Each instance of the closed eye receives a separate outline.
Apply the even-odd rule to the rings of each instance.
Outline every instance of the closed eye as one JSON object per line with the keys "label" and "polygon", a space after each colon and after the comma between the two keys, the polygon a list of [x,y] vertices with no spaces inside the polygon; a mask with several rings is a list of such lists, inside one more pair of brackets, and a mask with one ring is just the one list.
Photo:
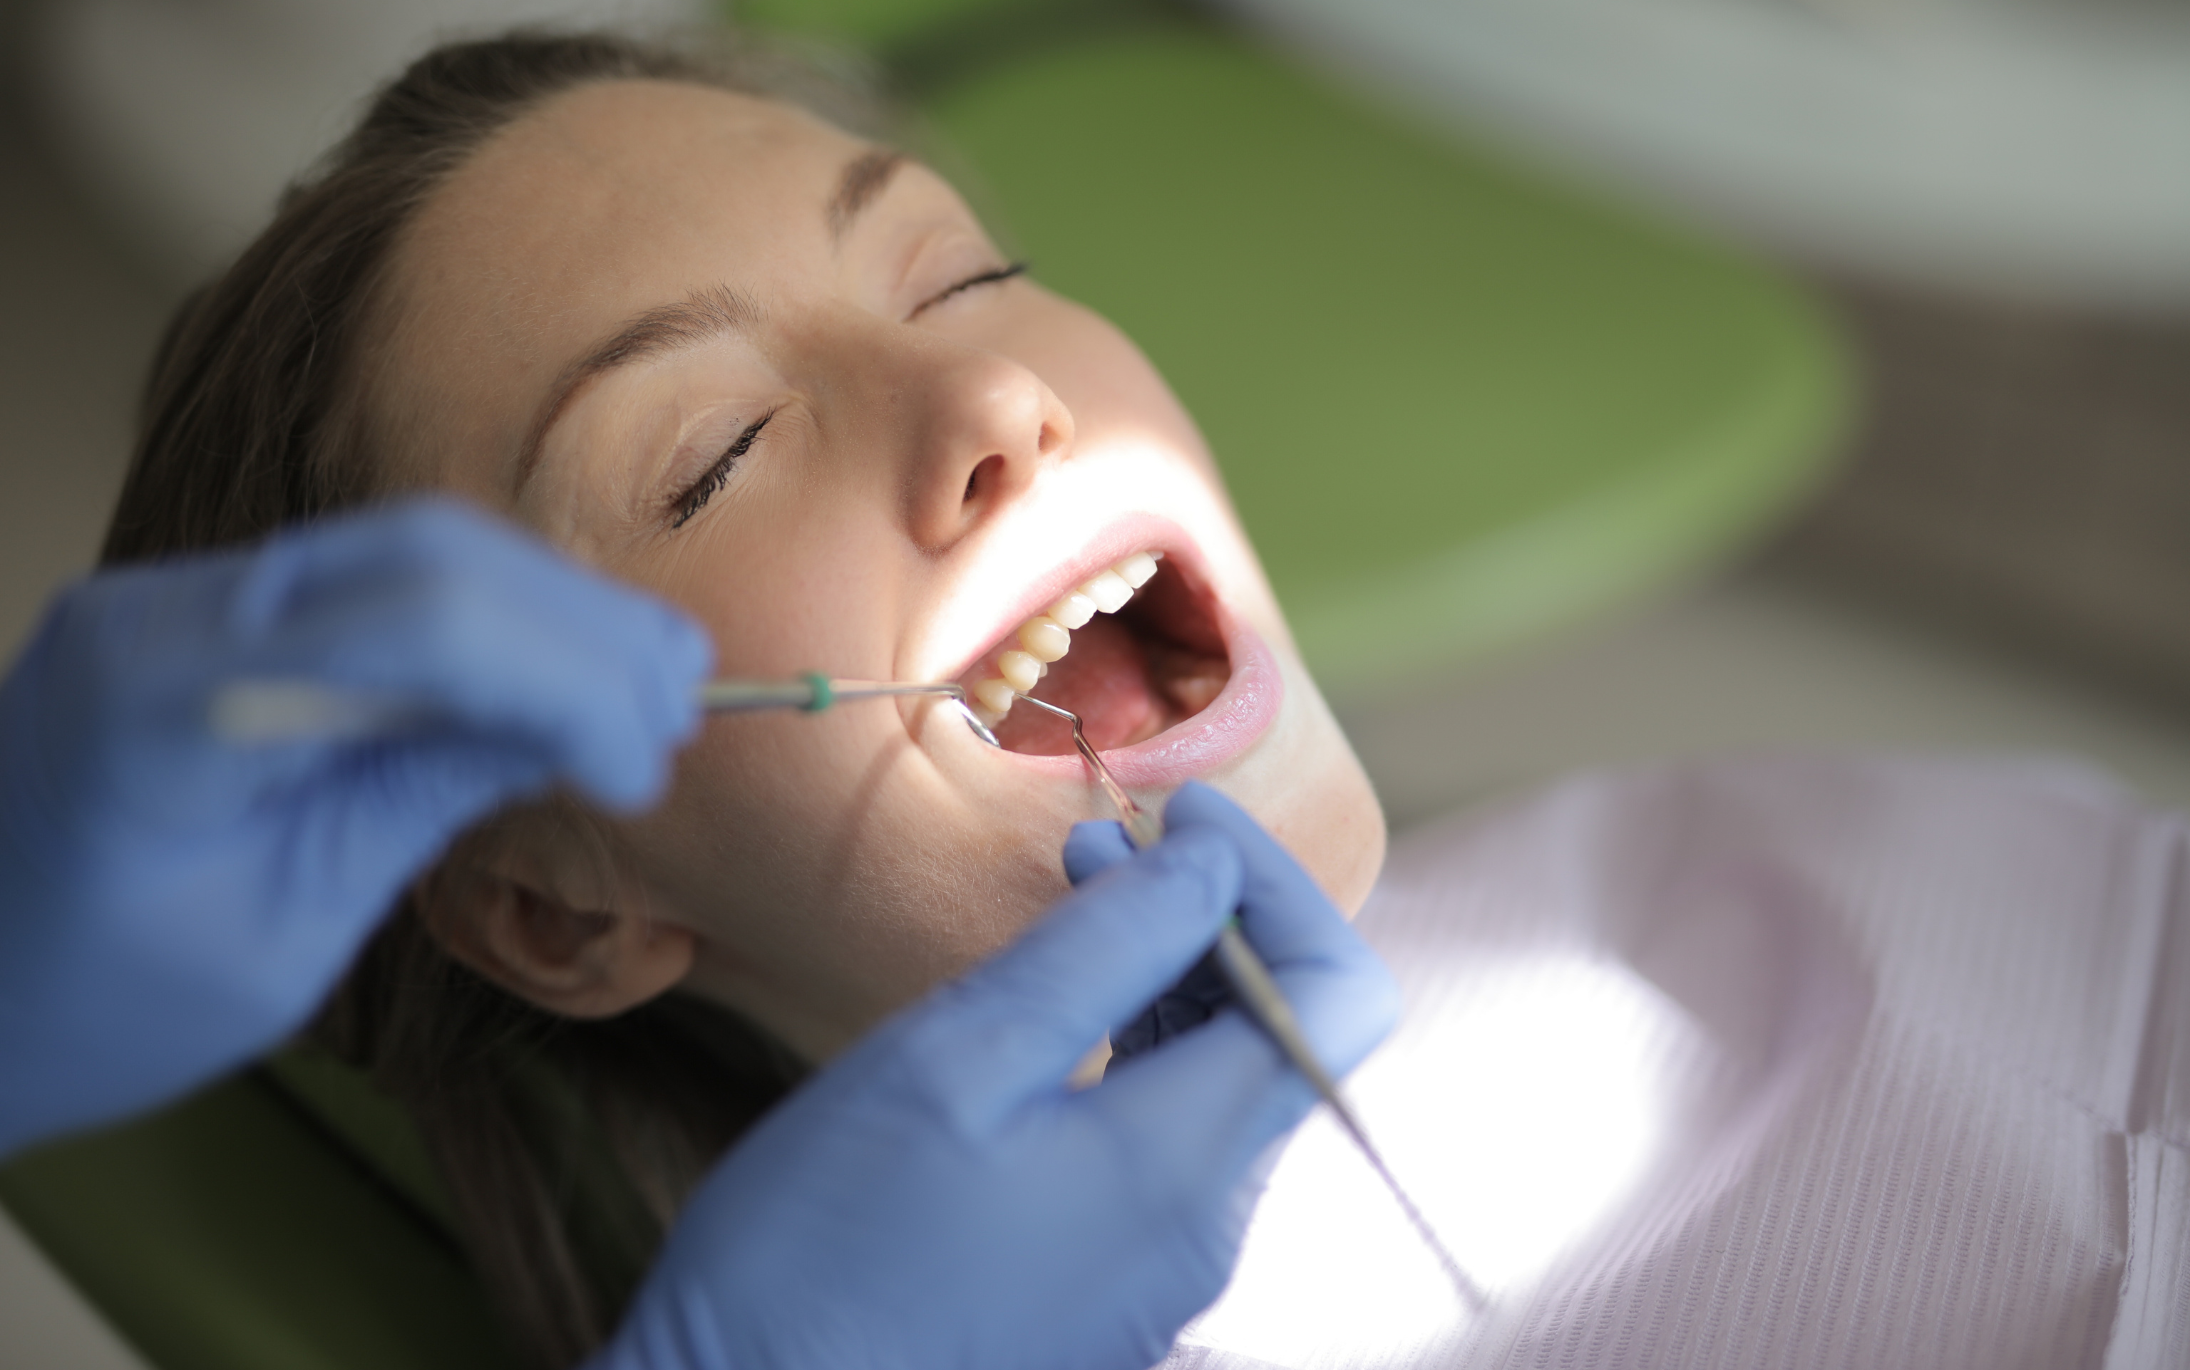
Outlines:
{"label": "closed eye", "polygon": [[762,431],[776,414],[772,410],[743,430],[700,479],[672,502],[672,529],[680,528],[704,508],[715,494],[725,486],[739,460],[747,454]]}
{"label": "closed eye", "polygon": [[977,287],[1002,282],[1024,274],[1029,270],[1030,263],[1021,261],[973,275],[952,285],[918,304],[907,317],[909,321],[918,317],[925,311],[961,293]]}

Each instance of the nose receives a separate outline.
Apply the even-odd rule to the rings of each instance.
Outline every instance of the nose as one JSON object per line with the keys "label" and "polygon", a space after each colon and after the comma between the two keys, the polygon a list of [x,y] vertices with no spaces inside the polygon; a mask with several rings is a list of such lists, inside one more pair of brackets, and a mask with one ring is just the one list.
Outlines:
{"label": "nose", "polygon": [[993,353],[944,345],[918,380],[912,408],[919,416],[908,455],[912,468],[907,485],[907,524],[914,543],[930,553],[944,551],[990,520],[1022,494],[1048,465],[1064,460],[1072,448],[1074,423],[1070,411],[1040,377],[1021,363]]}

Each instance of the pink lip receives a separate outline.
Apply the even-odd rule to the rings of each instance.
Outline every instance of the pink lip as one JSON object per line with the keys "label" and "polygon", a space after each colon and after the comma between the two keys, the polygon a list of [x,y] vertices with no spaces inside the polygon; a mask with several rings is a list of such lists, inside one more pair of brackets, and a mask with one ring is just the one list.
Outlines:
{"label": "pink lip", "polygon": [[[1233,668],[1225,689],[1203,711],[1142,743],[1100,753],[1119,783],[1130,788],[1170,788],[1219,766],[1250,749],[1275,721],[1283,701],[1283,678],[1265,642],[1218,600],[1214,608]],[[1010,761],[1059,778],[1088,779],[1086,764],[1076,755],[1037,756],[1004,752]]]}

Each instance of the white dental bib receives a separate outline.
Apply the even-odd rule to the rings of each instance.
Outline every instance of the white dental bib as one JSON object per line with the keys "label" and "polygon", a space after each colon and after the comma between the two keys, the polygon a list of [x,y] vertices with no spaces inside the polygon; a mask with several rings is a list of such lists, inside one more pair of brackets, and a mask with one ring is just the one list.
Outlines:
{"label": "white dental bib", "polygon": [[1719,1367],[2149,1367],[2190,1365],[2190,875],[2185,828],[2084,769],[2050,762],[1787,760],[1714,764],[1581,780],[1501,815],[1436,826],[1399,843],[1359,925],[1397,972],[1408,1004],[1401,1028],[1349,1086],[1372,1134],[1467,1270],[1491,1295],[1482,1309],[1462,1305],[1366,1167],[1327,1120],[1311,1120],[1277,1163],[1230,1289],[1181,1339],[1165,1370],[1398,1366]]}

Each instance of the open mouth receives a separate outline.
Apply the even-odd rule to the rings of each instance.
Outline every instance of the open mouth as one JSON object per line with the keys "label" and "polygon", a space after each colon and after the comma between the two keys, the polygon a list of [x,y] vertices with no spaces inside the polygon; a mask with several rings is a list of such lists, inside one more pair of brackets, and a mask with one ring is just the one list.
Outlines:
{"label": "open mouth", "polygon": [[1234,670],[1211,590],[1176,559],[1145,551],[1128,556],[1071,591],[982,656],[960,680],[974,697],[976,710],[1007,750],[1026,755],[1064,755],[1074,752],[1068,724],[1042,710],[1010,707],[1022,693],[1080,715],[1088,741],[1100,752],[1129,747],[1155,737],[1203,712],[1223,694]]}

